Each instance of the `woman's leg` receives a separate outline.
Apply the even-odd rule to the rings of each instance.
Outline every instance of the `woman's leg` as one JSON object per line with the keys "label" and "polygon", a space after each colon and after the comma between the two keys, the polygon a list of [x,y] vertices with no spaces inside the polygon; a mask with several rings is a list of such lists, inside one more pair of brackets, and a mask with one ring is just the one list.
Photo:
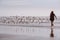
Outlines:
{"label": "woman's leg", "polygon": [[53,26],[53,21],[51,21],[51,26]]}

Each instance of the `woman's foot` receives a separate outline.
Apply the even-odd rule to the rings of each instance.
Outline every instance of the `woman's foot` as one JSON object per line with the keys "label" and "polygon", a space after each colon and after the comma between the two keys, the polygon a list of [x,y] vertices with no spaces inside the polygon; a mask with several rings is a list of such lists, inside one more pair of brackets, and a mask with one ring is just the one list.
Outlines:
{"label": "woman's foot", "polygon": [[53,27],[53,24],[52,25]]}
{"label": "woman's foot", "polygon": [[54,26],[52,23],[51,26]]}

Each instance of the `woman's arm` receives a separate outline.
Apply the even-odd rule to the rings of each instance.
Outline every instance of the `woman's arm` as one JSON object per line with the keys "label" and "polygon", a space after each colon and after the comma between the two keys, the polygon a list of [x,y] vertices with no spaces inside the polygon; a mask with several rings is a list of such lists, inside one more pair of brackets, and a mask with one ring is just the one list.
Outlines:
{"label": "woman's arm", "polygon": [[55,18],[57,19],[56,15],[54,13]]}

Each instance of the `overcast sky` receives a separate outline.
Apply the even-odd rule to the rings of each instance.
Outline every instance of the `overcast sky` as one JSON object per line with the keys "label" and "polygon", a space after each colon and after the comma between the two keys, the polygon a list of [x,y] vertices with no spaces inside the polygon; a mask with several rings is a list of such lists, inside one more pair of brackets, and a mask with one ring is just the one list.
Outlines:
{"label": "overcast sky", "polygon": [[60,16],[60,0],[0,0],[0,16],[17,16],[15,15],[20,16],[49,16],[50,12],[53,10],[56,15],[59,16]]}

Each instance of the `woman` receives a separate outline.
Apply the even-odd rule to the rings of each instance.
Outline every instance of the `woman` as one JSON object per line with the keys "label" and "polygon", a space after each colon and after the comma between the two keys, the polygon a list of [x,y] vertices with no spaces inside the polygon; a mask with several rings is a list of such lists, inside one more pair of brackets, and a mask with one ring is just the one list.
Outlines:
{"label": "woman", "polygon": [[57,18],[53,11],[51,11],[50,16],[51,26],[53,26],[54,18],[54,17]]}

